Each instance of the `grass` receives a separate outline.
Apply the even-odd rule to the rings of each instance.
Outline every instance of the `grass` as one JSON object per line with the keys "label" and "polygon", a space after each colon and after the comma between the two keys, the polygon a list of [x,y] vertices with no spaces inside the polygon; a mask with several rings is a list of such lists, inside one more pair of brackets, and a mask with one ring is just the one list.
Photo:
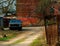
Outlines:
{"label": "grass", "polygon": [[15,35],[11,35],[10,37],[9,35],[5,37],[1,37],[0,40],[1,41],[6,41],[14,37],[17,37]]}
{"label": "grass", "polygon": [[0,38],[0,41],[6,41],[10,38],[6,37],[4,38]]}
{"label": "grass", "polygon": [[47,46],[46,43],[45,36],[41,36],[43,37],[39,37],[33,41],[30,45],[31,46]]}
{"label": "grass", "polygon": [[[18,31],[12,31],[8,30],[10,31],[0,31],[0,36],[3,36],[1,37],[0,37],[0,41],[7,41],[17,36],[20,32]],[[4,35],[5,33],[7,36],[8,37],[3,37]]]}

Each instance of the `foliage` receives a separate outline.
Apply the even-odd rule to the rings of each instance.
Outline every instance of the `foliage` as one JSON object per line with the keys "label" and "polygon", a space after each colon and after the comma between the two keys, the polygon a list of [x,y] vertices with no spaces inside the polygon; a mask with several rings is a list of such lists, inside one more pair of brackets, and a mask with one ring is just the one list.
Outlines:
{"label": "foliage", "polygon": [[51,2],[51,0],[39,0],[39,2],[35,11],[36,14],[43,13],[45,8],[48,7],[48,6]]}
{"label": "foliage", "polygon": [[8,37],[3,37],[5,38],[0,38],[0,41],[5,41],[9,39]]}

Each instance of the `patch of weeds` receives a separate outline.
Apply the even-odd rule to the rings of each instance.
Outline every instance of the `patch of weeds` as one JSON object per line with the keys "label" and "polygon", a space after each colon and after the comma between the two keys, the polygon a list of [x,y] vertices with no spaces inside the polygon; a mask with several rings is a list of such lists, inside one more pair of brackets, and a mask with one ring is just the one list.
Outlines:
{"label": "patch of weeds", "polygon": [[[19,32],[15,31],[9,31],[11,30],[7,31],[1,31],[0,37],[0,41],[7,41],[17,36]],[[5,33],[7,37],[4,37]]]}
{"label": "patch of weeds", "polygon": [[9,35],[5,37],[2,35],[2,37],[0,37],[0,41],[7,41],[12,38],[16,37],[16,35],[12,34],[13,35]]}
{"label": "patch of weeds", "polygon": [[39,37],[33,41],[30,45],[31,46],[48,46],[44,43],[46,43],[45,37],[41,36],[43,37]]}
{"label": "patch of weeds", "polygon": [[6,41],[10,39],[7,37],[3,37],[5,38],[0,38],[0,41]]}

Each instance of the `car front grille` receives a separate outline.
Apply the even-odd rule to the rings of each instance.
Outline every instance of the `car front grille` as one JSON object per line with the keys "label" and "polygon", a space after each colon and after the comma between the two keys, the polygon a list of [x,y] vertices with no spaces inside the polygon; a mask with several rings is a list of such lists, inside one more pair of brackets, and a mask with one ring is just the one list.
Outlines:
{"label": "car front grille", "polygon": [[19,26],[19,24],[12,24],[9,26]]}

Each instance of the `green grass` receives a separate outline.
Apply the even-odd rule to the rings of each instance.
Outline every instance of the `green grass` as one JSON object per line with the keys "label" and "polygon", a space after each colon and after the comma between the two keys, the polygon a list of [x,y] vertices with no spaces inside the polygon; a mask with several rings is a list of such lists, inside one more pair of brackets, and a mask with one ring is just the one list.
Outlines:
{"label": "green grass", "polygon": [[30,45],[31,46],[48,46],[44,43],[46,43],[45,37],[41,36],[43,37],[39,37],[33,41]]}
{"label": "green grass", "polygon": [[6,41],[10,38],[6,37],[4,38],[0,38],[0,41]]}
{"label": "green grass", "polygon": [[[18,31],[12,31],[8,30],[10,31],[0,31],[0,36],[3,36],[1,37],[0,37],[0,41],[7,41],[15,37],[19,34],[21,33]],[[7,36],[8,37],[3,37],[4,35],[5,33]]]}
{"label": "green grass", "polygon": [[3,37],[0,38],[0,41],[6,41],[16,36],[14,35],[11,36]]}

